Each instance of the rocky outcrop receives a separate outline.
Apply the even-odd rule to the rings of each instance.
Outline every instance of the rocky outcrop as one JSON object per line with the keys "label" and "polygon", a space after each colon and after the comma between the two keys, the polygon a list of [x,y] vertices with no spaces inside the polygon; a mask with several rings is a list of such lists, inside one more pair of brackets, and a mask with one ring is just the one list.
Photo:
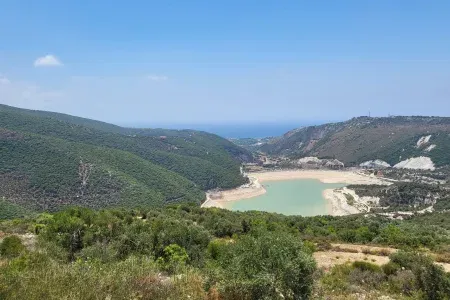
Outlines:
{"label": "rocky outcrop", "polygon": [[297,164],[303,168],[311,168],[316,169],[320,168],[335,169],[342,169],[346,166],[342,162],[336,159],[320,159],[316,157],[305,157],[298,160],[297,159]]}
{"label": "rocky outcrop", "polygon": [[435,167],[433,161],[428,157],[421,156],[419,157],[415,157],[407,159],[395,165],[394,164],[394,168],[405,169],[410,169],[431,170],[435,170]]}
{"label": "rocky outcrop", "polygon": [[433,144],[429,146],[425,149],[424,150],[425,152],[429,152],[435,148],[436,146],[437,145]]}
{"label": "rocky outcrop", "polygon": [[391,165],[384,161],[379,159],[375,159],[377,160],[372,160],[361,163],[359,166],[364,168],[373,169],[383,169],[391,167]]}
{"label": "rocky outcrop", "polygon": [[430,141],[431,135],[426,135],[428,136],[424,136],[419,139],[416,144],[417,148],[419,148],[424,145],[426,144]]}

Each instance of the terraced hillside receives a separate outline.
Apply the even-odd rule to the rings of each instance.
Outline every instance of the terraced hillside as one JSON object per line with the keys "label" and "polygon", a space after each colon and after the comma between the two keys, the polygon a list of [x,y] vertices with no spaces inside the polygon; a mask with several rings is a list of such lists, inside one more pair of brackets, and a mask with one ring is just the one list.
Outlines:
{"label": "terraced hillside", "polygon": [[203,191],[214,187],[229,188],[242,184],[246,181],[240,174],[240,162],[251,159],[250,153],[226,140],[211,134],[189,130],[180,131],[157,129],[128,129],[105,123],[60,114],[23,110],[0,105],[0,199],[9,210],[19,212],[23,209],[34,211],[55,210],[67,205],[81,205],[94,208],[114,206],[158,206],[174,202],[191,202],[200,203],[205,197]]}
{"label": "terraced hillside", "polygon": [[[354,165],[368,160],[381,159],[393,165],[405,159],[416,156],[426,156],[431,158],[435,165],[440,166],[450,164],[450,118],[438,117],[397,117],[381,118],[359,117],[345,122],[331,123],[318,126],[310,126],[290,131],[281,137],[261,146],[261,150],[270,154],[285,155],[292,157],[316,156],[321,157],[333,157],[349,165]],[[430,136],[426,143],[418,144],[419,139]]]}

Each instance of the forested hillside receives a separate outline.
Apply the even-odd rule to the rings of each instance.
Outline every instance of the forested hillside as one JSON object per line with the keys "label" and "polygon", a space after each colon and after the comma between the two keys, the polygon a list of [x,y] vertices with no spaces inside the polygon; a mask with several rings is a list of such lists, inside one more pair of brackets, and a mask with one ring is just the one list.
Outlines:
{"label": "forested hillside", "polygon": [[[204,199],[204,194],[200,191],[218,187],[231,188],[242,184],[246,181],[240,174],[240,162],[251,160],[251,154],[226,140],[211,134],[188,130],[183,131],[142,129],[128,129],[105,123],[60,114],[23,110],[0,105],[0,182],[2,187],[0,197],[23,208],[35,210],[54,210],[63,205],[81,205],[96,208],[109,206],[158,205],[179,201],[190,201],[198,203]],[[83,179],[82,168],[89,175],[87,181]]]}
{"label": "forested hillside", "polygon": [[[450,165],[450,118],[440,117],[395,117],[381,118],[359,117],[345,122],[324,124],[324,125],[306,127],[294,130],[261,146],[261,150],[270,154],[281,155],[287,155],[294,158],[307,156],[328,157],[336,158],[348,165],[355,165],[368,160],[381,159],[393,165],[405,159],[416,156],[425,156],[430,157],[436,166]],[[427,143],[422,146],[417,145],[419,138],[431,135]]]}

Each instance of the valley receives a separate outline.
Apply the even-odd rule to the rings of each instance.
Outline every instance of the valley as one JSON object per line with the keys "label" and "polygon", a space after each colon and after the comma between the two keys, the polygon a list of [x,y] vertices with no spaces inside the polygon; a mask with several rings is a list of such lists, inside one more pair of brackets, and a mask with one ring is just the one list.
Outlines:
{"label": "valley", "polygon": [[148,1],[19,0],[0,3],[0,300],[450,300],[450,1]]}
{"label": "valley", "polygon": [[[41,299],[43,295],[51,295],[52,299],[113,299],[129,299],[130,295],[139,299],[260,299],[261,294],[273,299],[360,299],[362,294],[367,299],[445,299],[450,290],[449,221],[450,197],[447,131],[447,119],[419,118],[376,121],[359,118],[338,124],[321,125],[318,134],[315,127],[296,130],[278,138],[229,140],[202,131],[125,128],[106,123],[61,114],[0,106],[0,299]],[[381,124],[412,132],[407,140],[380,136],[377,142],[389,151],[402,148],[399,158],[385,157],[385,150],[369,146],[375,142],[357,133]],[[333,135],[342,135],[345,130],[347,147],[339,148]],[[430,123],[426,132],[417,128],[416,121]],[[351,159],[347,153],[354,143],[359,149]],[[298,141],[285,143],[298,133]],[[360,125],[364,119],[368,127]]]}
{"label": "valley", "polygon": [[245,178],[240,175],[240,164],[244,161],[252,161],[252,155],[247,151],[218,136],[202,132],[186,130],[142,129],[128,129],[97,121],[60,114],[40,111],[33,111],[0,105],[0,193],[1,205],[9,214],[2,217],[20,216],[22,211],[34,212],[55,211],[68,206],[82,206],[94,208],[119,207],[159,206],[179,202],[190,202],[200,204],[205,198],[205,191],[212,188],[232,188],[245,183]]}
{"label": "valley", "polygon": [[[244,185],[237,190],[212,193],[215,200],[205,202],[207,206],[221,206],[228,201],[236,201],[265,194],[263,181],[271,178],[277,180],[289,180],[297,178],[319,179],[324,182],[334,182],[345,183],[346,187],[326,190],[323,194],[330,207],[329,213],[336,215],[343,215],[355,213],[378,213],[397,218],[402,218],[415,212],[420,213],[448,208],[450,193],[450,169],[447,161],[449,157],[450,135],[449,118],[423,117],[400,117],[378,118],[358,117],[345,122],[305,127],[293,130],[279,137],[236,142],[254,153],[256,162],[244,163],[244,169],[252,182],[257,180],[258,184]],[[400,153],[395,160],[391,153]],[[354,144],[358,144],[358,150],[353,151]],[[354,153],[350,159],[349,153]]]}

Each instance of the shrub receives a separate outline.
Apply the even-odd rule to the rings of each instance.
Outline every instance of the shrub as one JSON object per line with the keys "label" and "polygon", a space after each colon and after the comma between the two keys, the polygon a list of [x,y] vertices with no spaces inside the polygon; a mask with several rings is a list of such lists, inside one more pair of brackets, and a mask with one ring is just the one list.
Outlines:
{"label": "shrub", "polygon": [[352,263],[353,268],[358,269],[362,271],[367,271],[375,273],[381,273],[382,271],[381,267],[377,265],[364,261],[356,261]]}
{"label": "shrub", "polygon": [[358,253],[360,252],[356,249],[348,248],[344,248],[337,246],[336,247],[332,247],[331,250],[334,251],[339,252],[354,253]]}
{"label": "shrub", "polygon": [[316,251],[327,251],[331,249],[332,249],[332,247],[331,243],[325,240],[319,240],[316,245]]}
{"label": "shrub", "polygon": [[240,237],[233,243],[228,243],[224,252],[214,264],[218,267],[211,270],[207,285],[212,286],[217,284],[223,299],[278,299],[281,293],[287,299],[300,299],[307,298],[311,292],[313,281],[313,274],[315,270],[315,261],[299,240],[294,238],[290,235],[279,232],[275,233],[263,231],[265,232],[253,232],[253,234]]}
{"label": "shrub", "polygon": [[220,255],[221,255],[224,253],[226,246],[227,243],[226,240],[221,239],[218,239],[211,241],[208,245],[207,251],[210,257],[215,260],[219,259]]}
{"label": "shrub", "polygon": [[367,286],[373,288],[373,287],[377,287],[384,282],[384,274],[380,272],[374,272],[370,270],[365,270],[358,268],[356,268],[351,271],[349,275],[348,280],[351,284],[355,284]]}
{"label": "shrub", "polygon": [[388,279],[390,290],[395,293],[402,293],[406,295],[411,296],[414,292],[416,289],[416,284],[415,277],[411,270],[401,270],[397,273],[389,276],[389,281]]}
{"label": "shrub", "polygon": [[167,271],[171,273],[175,273],[176,271],[181,270],[179,269],[185,265],[189,257],[185,249],[176,244],[172,244],[164,248],[164,255],[157,260],[161,267]]}
{"label": "shrub", "polygon": [[389,262],[386,264],[382,265],[382,269],[383,271],[387,276],[394,275],[401,269],[399,265],[393,262]]}
{"label": "shrub", "polygon": [[18,236],[13,235],[11,236],[5,237],[0,245],[0,255],[6,257],[10,258],[19,256],[26,249],[21,240]]}
{"label": "shrub", "polygon": [[392,253],[387,249],[383,248],[379,250],[378,253],[379,256],[388,256]]}
{"label": "shrub", "polygon": [[384,248],[378,249],[363,248],[361,252],[367,255],[370,254],[370,255],[381,256],[389,256],[391,252],[387,249]]}
{"label": "shrub", "polygon": [[349,287],[349,282],[348,278],[353,269],[352,265],[348,263],[344,264],[336,265],[322,278],[322,282],[327,289],[334,291],[338,291],[345,292]]}
{"label": "shrub", "polygon": [[94,245],[83,248],[76,256],[77,258],[85,260],[94,259],[92,260],[97,260],[103,263],[111,262],[115,261],[118,256],[117,250],[110,246],[98,243],[94,244]]}
{"label": "shrub", "polygon": [[306,250],[307,250],[311,253],[313,253],[317,251],[316,243],[315,245],[313,242],[307,240],[306,239],[303,243],[304,246]]}
{"label": "shrub", "polygon": [[446,299],[449,294],[450,296],[450,278],[445,273],[442,267],[436,265],[430,257],[420,253],[399,251],[390,255],[391,261],[408,270],[411,270],[415,277],[416,284],[417,288],[423,292],[427,299]]}

